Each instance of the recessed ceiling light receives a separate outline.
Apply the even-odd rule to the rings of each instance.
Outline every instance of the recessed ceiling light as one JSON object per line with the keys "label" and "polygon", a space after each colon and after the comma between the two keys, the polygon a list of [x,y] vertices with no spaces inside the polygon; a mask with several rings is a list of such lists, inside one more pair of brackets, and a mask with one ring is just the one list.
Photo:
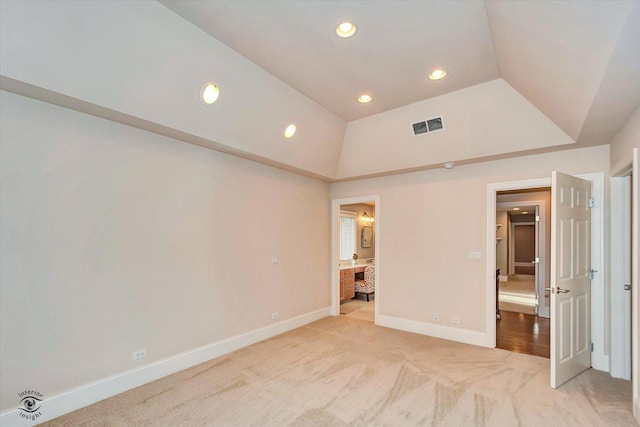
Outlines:
{"label": "recessed ceiling light", "polygon": [[296,125],[294,124],[290,124],[286,129],[284,133],[285,138],[289,138],[293,137],[296,131]]}
{"label": "recessed ceiling light", "polygon": [[527,211],[524,211],[520,213],[522,214],[525,215],[523,214],[528,214],[528,212]]}
{"label": "recessed ceiling light", "polygon": [[359,103],[369,103],[372,99],[372,97],[370,95],[364,94],[358,98]]}
{"label": "recessed ceiling light", "polygon": [[516,211],[520,210],[520,208],[516,207],[515,207],[511,210]]}
{"label": "recessed ceiling light", "polygon": [[452,169],[455,165],[455,163],[453,162],[446,162],[448,163],[444,163],[444,165],[443,165],[445,169]]}
{"label": "recessed ceiling light", "polygon": [[436,69],[429,74],[429,79],[434,80],[439,80],[445,77],[447,74],[446,70],[442,69]]}
{"label": "recessed ceiling light", "polygon": [[205,104],[209,105],[215,103],[219,96],[219,90],[218,86],[212,83],[207,83],[203,88],[201,92],[201,99]]}
{"label": "recessed ceiling light", "polygon": [[336,28],[336,32],[339,37],[343,38],[347,38],[351,37],[355,34],[357,29],[355,25],[352,22],[348,21],[342,21]]}

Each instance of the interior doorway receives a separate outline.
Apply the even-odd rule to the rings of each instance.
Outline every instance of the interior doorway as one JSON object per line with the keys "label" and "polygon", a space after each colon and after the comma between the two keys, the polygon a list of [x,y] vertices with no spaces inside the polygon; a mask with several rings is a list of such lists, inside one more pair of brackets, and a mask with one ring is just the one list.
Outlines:
{"label": "interior doorway", "polygon": [[332,200],[332,244],[331,263],[332,267],[331,278],[331,314],[335,316],[342,315],[370,321],[377,323],[380,299],[383,294],[379,278],[381,261],[380,252],[380,202],[378,194]]}
{"label": "interior doorway", "polygon": [[543,187],[500,191],[496,195],[496,272],[498,276],[496,291],[497,299],[496,348],[550,358],[550,327],[549,312],[550,300],[547,290],[549,278],[550,229],[547,223],[550,215],[551,203],[551,187]]}
{"label": "interior doorway", "polygon": [[340,315],[355,319],[374,322],[375,292],[375,251],[373,226],[375,222],[376,207],[374,201],[365,201],[365,202],[340,205],[340,257],[339,261],[340,277]]}
{"label": "interior doorway", "polygon": [[[580,262],[579,278],[589,276],[590,286],[586,297],[582,297],[582,287],[571,294],[578,296],[571,303],[580,303],[581,307],[564,311],[570,315],[571,322],[579,324],[585,333],[574,343],[580,354],[590,355],[590,366],[601,371],[609,371],[609,358],[606,353],[605,282],[604,262],[605,258],[604,243],[605,175],[601,173],[584,174],[573,177],[553,171],[550,178],[542,178],[487,184],[486,265],[486,320],[489,345],[496,346],[496,300],[496,201],[498,192],[552,186],[552,199],[561,201],[556,203],[556,213],[551,215],[552,247],[550,254],[552,276],[564,278],[562,271],[558,272],[558,266],[568,265],[565,260],[560,260],[558,242],[564,237],[557,231],[563,228],[557,221],[566,217],[564,212],[558,213],[558,204],[568,200],[576,200],[581,207],[586,201],[589,205],[589,219],[575,222],[581,226],[580,235],[588,232],[588,237],[579,241],[588,244],[577,248],[575,252],[581,256],[590,255],[590,262]],[[574,366],[569,364],[559,365],[559,356],[563,356],[562,351],[569,348],[564,341],[567,337],[569,316],[558,318],[558,307],[564,307],[565,301],[555,294],[565,295],[573,290],[558,286],[551,298],[551,308],[557,311],[550,316],[551,331],[550,385],[557,388],[563,382],[558,380],[558,373],[564,373],[563,368]],[[572,184],[579,187],[582,195],[585,181],[589,183],[591,197],[582,196],[576,199],[558,197],[567,193],[567,179],[571,181],[577,178],[580,183]],[[636,285],[635,272],[632,279],[632,292]],[[578,353],[571,353],[565,359],[570,360]],[[632,317],[637,313],[633,304]],[[565,344],[563,348],[558,345],[558,341]],[[634,201],[636,196],[636,188],[634,183]],[[634,228],[636,223],[636,215],[634,210]],[[557,186],[557,180],[561,180],[561,186]],[[584,270],[589,264],[591,271]],[[582,369],[583,363],[575,365]],[[638,245],[634,239],[634,249]],[[582,317],[574,319],[574,314]],[[634,388],[634,398],[638,395]],[[637,372],[634,368],[634,380]]]}
{"label": "interior doorway", "polygon": [[616,378],[631,380],[632,374],[632,350],[631,346],[632,338],[631,304],[632,266],[631,258],[632,246],[632,169],[630,165],[611,179],[611,288],[611,375]]}

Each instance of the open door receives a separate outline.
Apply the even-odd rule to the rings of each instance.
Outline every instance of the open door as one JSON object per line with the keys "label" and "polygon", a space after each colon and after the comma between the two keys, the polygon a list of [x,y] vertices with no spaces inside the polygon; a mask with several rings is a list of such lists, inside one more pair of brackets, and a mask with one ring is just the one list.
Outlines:
{"label": "open door", "polygon": [[534,218],[535,224],[534,231],[535,229],[535,239],[534,258],[532,262],[535,268],[534,275],[535,273],[535,286],[537,302],[535,315],[540,315],[540,308],[541,304],[544,305],[544,298],[545,294],[544,285],[544,271],[541,271],[540,266],[540,247],[541,243],[540,228],[540,205],[535,205],[535,214]]}
{"label": "open door", "polygon": [[551,266],[551,348],[550,352],[551,372],[551,387],[556,388],[587,369],[591,367],[591,333],[590,329],[591,297],[591,213],[590,208],[591,182],[553,171],[552,176]]}

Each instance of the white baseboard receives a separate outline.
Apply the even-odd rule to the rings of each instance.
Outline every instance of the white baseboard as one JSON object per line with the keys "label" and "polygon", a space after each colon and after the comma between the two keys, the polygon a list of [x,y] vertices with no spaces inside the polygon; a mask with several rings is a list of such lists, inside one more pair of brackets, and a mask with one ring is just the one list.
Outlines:
{"label": "white baseboard", "polygon": [[485,347],[495,347],[489,341],[488,334],[484,333],[457,328],[410,320],[384,315],[379,315],[377,319],[377,325],[405,331],[463,343]]}
{"label": "white baseboard", "polygon": [[26,426],[47,421],[115,395],[174,373],[194,366],[228,353],[310,323],[330,315],[330,306],[322,309],[308,313],[239,335],[213,343],[134,369],[122,372],[50,397],[45,395],[40,411],[41,415],[36,421],[30,422],[19,416],[17,407],[0,414],[0,426]]}
{"label": "white baseboard", "polygon": [[639,425],[640,423],[640,396],[638,399],[637,397],[633,405],[633,413],[636,420]]}

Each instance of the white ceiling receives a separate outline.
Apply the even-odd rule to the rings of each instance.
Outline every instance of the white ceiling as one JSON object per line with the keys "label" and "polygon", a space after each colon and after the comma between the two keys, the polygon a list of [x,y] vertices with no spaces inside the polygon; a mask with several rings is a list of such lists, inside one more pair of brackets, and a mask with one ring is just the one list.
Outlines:
{"label": "white ceiling", "polygon": [[[167,7],[345,120],[351,121],[502,77],[573,139],[590,145],[607,143],[640,104],[640,2],[628,1],[511,1],[269,1],[241,1],[159,0]],[[352,39],[339,39],[334,31],[337,24],[347,18],[359,27]],[[435,67],[444,67],[450,74],[442,81],[430,81],[426,74]],[[358,104],[357,97],[363,93],[371,94],[374,100],[368,105]],[[607,120],[599,120],[601,113],[607,115]]]}

